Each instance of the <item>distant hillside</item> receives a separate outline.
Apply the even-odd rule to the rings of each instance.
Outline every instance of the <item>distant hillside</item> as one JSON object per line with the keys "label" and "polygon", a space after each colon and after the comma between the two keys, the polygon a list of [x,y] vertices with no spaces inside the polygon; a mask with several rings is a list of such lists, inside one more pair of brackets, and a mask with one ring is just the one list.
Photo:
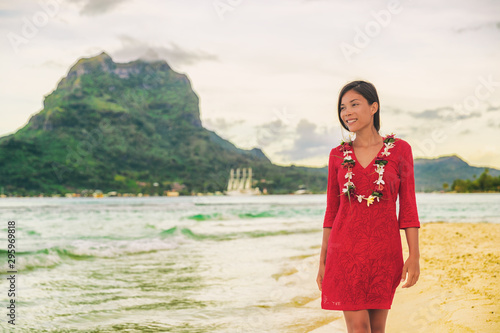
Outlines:
{"label": "distant hillside", "polygon": [[[475,167],[468,164],[456,155],[450,155],[432,159],[428,159],[418,158],[414,160],[416,191],[438,191],[443,189],[443,183],[447,182],[450,187],[455,179],[473,179],[474,176],[478,177],[486,169],[483,167]],[[489,174],[493,176],[500,176],[500,170],[491,168],[489,168]]]}
{"label": "distant hillside", "polygon": [[302,184],[315,191],[323,191],[326,187],[326,174],[320,169],[310,168],[306,170],[292,167],[274,166],[260,149],[242,150],[202,126],[200,119],[199,100],[186,75],[174,72],[165,61],[150,61],[138,60],[127,63],[116,63],[105,52],[97,56],[78,60],[71,68],[66,77],[62,78],[54,91],[45,97],[43,110],[32,117],[27,125],[14,134],[0,138],[0,186],[5,194],[25,194],[78,192],[84,189],[98,189],[105,191],[161,193],[174,187],[183,193],[225,191],[231,168],[252,167],[255,181],[254,186],[266,187],[269,193],[289,193],[295,191]]}
{"label": "distant hillside", "polygon": [[[296,166],[285,167],[274,165],[260,149],[243,150],[203,127],[200,119],[199,100],[186,75],[174,72],[165,61],[152,61],[138,60],[127,63],[115,63],[105,52],[97,56],[78,60],[60,81],[55,90],[45,97],[42,110],[33,116],[25,127],[13,134],[0,138],[0,189],[7,195],[30,195],[73,192],[79,192],[85,189],[99,189],[103,191],[160,194],[167,190],[175,189],[184,194],[221,191],[226,189],[231,168],[253,167],[254,186],[267,189],[268,193],[293,193],[301,184],[314,193],[326,191],[328,169]],[[473,175],[479,175],[485,168],[471,167],[455,155],[433,159],[415,159],[416,190],[421,191],[441,190],[444,181],[451,185],[456,178],[472,179]],[[490,175],[500,174],[500,170],[490,169]]]}

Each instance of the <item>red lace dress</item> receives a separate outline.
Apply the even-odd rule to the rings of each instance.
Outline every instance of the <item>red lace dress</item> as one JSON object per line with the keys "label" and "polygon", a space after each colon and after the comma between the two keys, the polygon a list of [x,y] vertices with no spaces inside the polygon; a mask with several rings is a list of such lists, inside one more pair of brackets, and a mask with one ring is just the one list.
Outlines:
{"label": "red lace dress", "polygon": [[[327,206],[323,226],[332,228],[328,243],[324,276],[322,286],[322,309],[335,310],[390,309],[396,289],[400,282],[404,263],[403,259],[400,229],[411,227],[420,227],[415,197],[413,159],[411,146],[404,140],[395,137],[394,146],[389,150],[390,155],[382,157],[387,161],[383,175],[384,187],[381,198],[368,206],[366,199],[359,202],[357,197],[351,195],[350,200],[342,192],[346,179],[347,170],[342,164],[344,156],[340,145],[330,151],[327,196]],[[379,175],[375,171],[374,160],[364,169],[352,152],[351,156],[356,162],[352,170],[352,181],[356,188],[356,192],[367,197],[371,194]],[[396,201],[399,194],[399,217],[396,216]],[[383,146],[377,156],[382,156]]]}

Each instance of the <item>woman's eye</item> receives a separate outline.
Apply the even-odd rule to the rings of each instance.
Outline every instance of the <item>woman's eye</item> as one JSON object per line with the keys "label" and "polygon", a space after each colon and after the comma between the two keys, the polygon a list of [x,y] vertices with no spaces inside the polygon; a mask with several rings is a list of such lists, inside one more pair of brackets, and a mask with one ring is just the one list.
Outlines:
{"label": "woman's eye", "polygon": [[359,104],[353,104],[353,106],[357,106]]}

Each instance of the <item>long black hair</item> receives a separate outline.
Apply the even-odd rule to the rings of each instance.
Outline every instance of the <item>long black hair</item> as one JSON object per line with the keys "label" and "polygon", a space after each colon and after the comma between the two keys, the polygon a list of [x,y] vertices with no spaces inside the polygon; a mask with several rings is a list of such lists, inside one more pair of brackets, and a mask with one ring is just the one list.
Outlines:
{"label": "long black hair", "polygon": [[345,129],[349,131],[349,129],[343,121],[341,117],[341,101],[345,93],[351,90],[353,90],[360,94],[368,101],[369,105],[371,105],[375,102],[377,102],[378,107],[377,111],[374,115],[373,120],[373,125],[378,133],[380,129],[380,104],[378,95],[375,86],[371,83],[364,81],[356,80],[358,81],[353,81],[345,85],[342,89],[339,95],[338,104],[338,117],[341,124]]}

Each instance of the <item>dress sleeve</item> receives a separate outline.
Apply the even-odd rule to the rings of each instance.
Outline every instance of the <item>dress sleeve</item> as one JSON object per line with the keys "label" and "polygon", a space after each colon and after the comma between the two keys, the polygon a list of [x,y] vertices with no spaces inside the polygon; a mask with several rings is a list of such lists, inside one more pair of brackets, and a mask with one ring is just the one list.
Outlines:
{"label": "dress sleeve", "polygon": [[330,154],[328,166],[328,173],[327,196],[327,202],[325,215],[324,217],[323,228],[327,227],[331,228],[335,219],[337,212],[339,208],[340,201],[338,180],[337,175],[337,169],[334,162],[335,154],[333,148]]}
{"label": "dress sleeve", "polygon": [[399,214],[398,218],[399,228],[402,229],[412,227],[420,228],[420,225],[417,208],[415,193],[414,167],[412,150],[410,145],[404,141],[404,148],[401,153],[401,157],[399,165],[400,178],[399,197]]}

